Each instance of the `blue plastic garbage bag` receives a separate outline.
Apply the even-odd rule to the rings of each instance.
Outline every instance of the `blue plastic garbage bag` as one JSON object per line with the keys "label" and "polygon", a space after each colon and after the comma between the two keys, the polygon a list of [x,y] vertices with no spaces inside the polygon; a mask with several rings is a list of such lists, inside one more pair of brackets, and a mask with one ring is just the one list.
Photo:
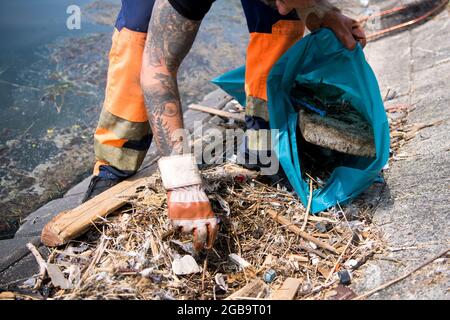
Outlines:
{"label": "blue plastic garbage bag", "polygon": [[[302,84],[324,84],[334,86],[344,92],[342,98],[350,102],[353,107],[364,116],[373,129],[376,152],[376,158],[354,157],[354,161],[335,169],[322,188],[316,189],[313,193],[311,212],[316,213],[331,207],[338,203],[343,204],[354,198],[377,180],[380,172],[387,162],[389,157],[389,127],[378,85],[375,75],[366,60],[360,44],[352,52],[344,47],[331,30],[327,29],[321,29],[310,34],[299,41],[293,46],[279,59],[270,72],[267,83],[268,105],[271,129],[279,129],[272,131],[272,139],[273,147],[287,176],[303,204],[307,205],[309,194],[309,185],[302,177],[300,162],[297,150],[302,147],[297,144],[297,126],[298,114],[292,105],[290,93],[295,82]],[[242,67],[214,79],[213,82],[243,103],[242,95],[244,88],[245,71]]]}

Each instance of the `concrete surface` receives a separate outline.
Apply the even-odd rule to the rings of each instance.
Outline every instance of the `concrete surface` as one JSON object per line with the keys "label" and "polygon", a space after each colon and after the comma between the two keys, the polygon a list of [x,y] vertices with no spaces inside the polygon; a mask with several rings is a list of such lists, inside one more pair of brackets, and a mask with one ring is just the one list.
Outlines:
{"label": "concrete surface", "polygon": [[[450,26],[449,11],[448,9],[427,23],[405,32],[368,44],[366,51],[368,60],[378,77],[382,93],[386,94],[388,89],[395,90],[399,95],[398,99],[390,100],[389,104],[405,103],[416,105],[416,109],[410,114],[408,123],[430,123],[444,119],[444,123],[421,130],[418,135],[398,151],[409,156],[404,160],[391,162],[389,171],[385,174],[389,190],[382,197],[381,202],[373,217],[374,223],[379,226],[388,248],[386,253],[369,262],[363,269],[363,278],[352,287],[358,293],[363,293],[404,274],[428,259],[448,248],[450,243],[450,157],[450,108]],[[439,260],[397,284],[372,296],[371,299],[449,299],[450,271],[448,260]]]}

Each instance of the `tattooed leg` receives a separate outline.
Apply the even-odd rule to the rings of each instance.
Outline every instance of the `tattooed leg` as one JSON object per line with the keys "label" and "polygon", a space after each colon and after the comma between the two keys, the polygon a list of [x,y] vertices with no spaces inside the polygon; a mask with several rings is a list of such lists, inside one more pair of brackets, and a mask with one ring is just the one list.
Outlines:
{"label": "tattooed leg", "polygon": [[166,156],[183,153],[186,140],[180,132],[184,128],[177,79],[178,68],[192,46],[199,28],[201,21],[195,21],[184,18],[175,10],[167,0],[157,0],[154,6],[147,37],[141,75],[141,83],[149,115],[150,123],[157,146],[162,156]]}

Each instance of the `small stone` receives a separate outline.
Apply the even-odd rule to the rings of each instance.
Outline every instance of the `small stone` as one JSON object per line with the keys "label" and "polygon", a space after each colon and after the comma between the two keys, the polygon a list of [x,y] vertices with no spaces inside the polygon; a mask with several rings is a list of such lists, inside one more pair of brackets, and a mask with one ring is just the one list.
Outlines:
{"label": "small stone", "polygon": [[316,224],[316,228],[319,232],[324,233],[328,232],[329,231],[333,228],[333,225],[331,223],[327,223],[319,222],[317,223]]}
{"label": "small stone", "polygon": [[345,285],[349,285],[351,282],[351,273],[347,270],[342,270],[338,272],[338,276],[341,284]]}
{"label": "small stone", "polygon": [[325,224],[324,224],[320,222],[316,223],[316,228],[319,232],[323,233],[327,232],[327,230]]}

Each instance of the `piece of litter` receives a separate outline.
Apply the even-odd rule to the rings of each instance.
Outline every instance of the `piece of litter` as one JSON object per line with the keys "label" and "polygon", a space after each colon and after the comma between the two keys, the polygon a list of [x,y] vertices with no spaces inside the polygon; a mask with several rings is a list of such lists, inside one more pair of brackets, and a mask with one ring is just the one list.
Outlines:
{"label": "piece of litter", "polygon": [[312,242],[309,242],[309,246],[313,249],[316,250],[318,248],[316,244]]}
{"label": "piece of litter", "polygon": [[320,259],[317,257],[313,257],[311,260],[311,264],[315,266],[316,265],[319,263]]}
{"label": "piece of litter", "polygon": [[440,258],[438,259],[437,259],[433,262],[437,264],[444,263],[446,260],[446,258]]}
{"label": "piece of litter", "polygon": [[263,277],[263,280],[267,283],[272,283],[276,276],[276,271],[273,269],[269,269],[271,270],[266,271]]}
{"label": "piece of litter", "polygon": [[225,276],[223,274],[219,273],[218,272],[215,276],[215,281],[219,288],[226,292],[228,291],[228,285],[225,280]]}
{"label": "piece of litter", "polygon": [[24,283],[20,286],[23,288],[32,288],[34,287],[36,283],[36,279],[34,278],[30,278],[23,282]]}
{"label": "piece of litter", "polygon": [[351,282],[351,273],[347,270],[342,270],[338,272],[338,275],[340,283],[344,285],[349,285]]}
{"label": "piece of litter", "polygon": [[193,247],[193,243],[191,242],[184,243],[178,240],[171,240],[171,244],[172,243],[176,245],[180,248],[187,253],[191,255],[195,255],[196,254],[194,249]]}
{"label": "piece of litter", "polygon": [[55,287],[59,287],[62,289],[71,289],[72,287],[71,283],[65,278],[63,273],[61,271],[57,265],[53,264],[47,264],[47,271],[52,283]]}
{"label": "piece of litter", "polygon": [[105,279],[107,277],[108,273],[104,271],[100,273],[99,273],[97,277],[96,276],[96,281],[101,281]]}
{"label": "piece of litter", "polygon": [[263,263],[263,266],[268,266],[272,265],[273,261],[273,256],[270,254],[268,254],[265,259]]}
{"label": "piece of litter", "polygon": [[193,257],[189,255],[186,255],[181,258],[177,258],[172,261],[172,271],[177,275],[187,275],[201,272],[201,269]]}
{"label": "piece of litter", "polygon": [[146,268],[139,272],[142,277],[148,278],[153,274],[154,268]]}
{"label": "piece of litter", "polygon": [[229,256],[230,260],[242,268],[245,268],[251,266],[251,264],[238,255],[233,253],[231,254],[229,254]]}
{"label": "piece of litter", "polygon": [[344,266],[349,269],[353,269],[358,263],[358,261],[354,259],[349,259],[349,260],[345,262]]}
{"label": "piece of litter", "polygon": [[232,155],[228,158],[226,159],[231,163],[236,164],[237,162],[237,156],[238,155],[234,154]]}

